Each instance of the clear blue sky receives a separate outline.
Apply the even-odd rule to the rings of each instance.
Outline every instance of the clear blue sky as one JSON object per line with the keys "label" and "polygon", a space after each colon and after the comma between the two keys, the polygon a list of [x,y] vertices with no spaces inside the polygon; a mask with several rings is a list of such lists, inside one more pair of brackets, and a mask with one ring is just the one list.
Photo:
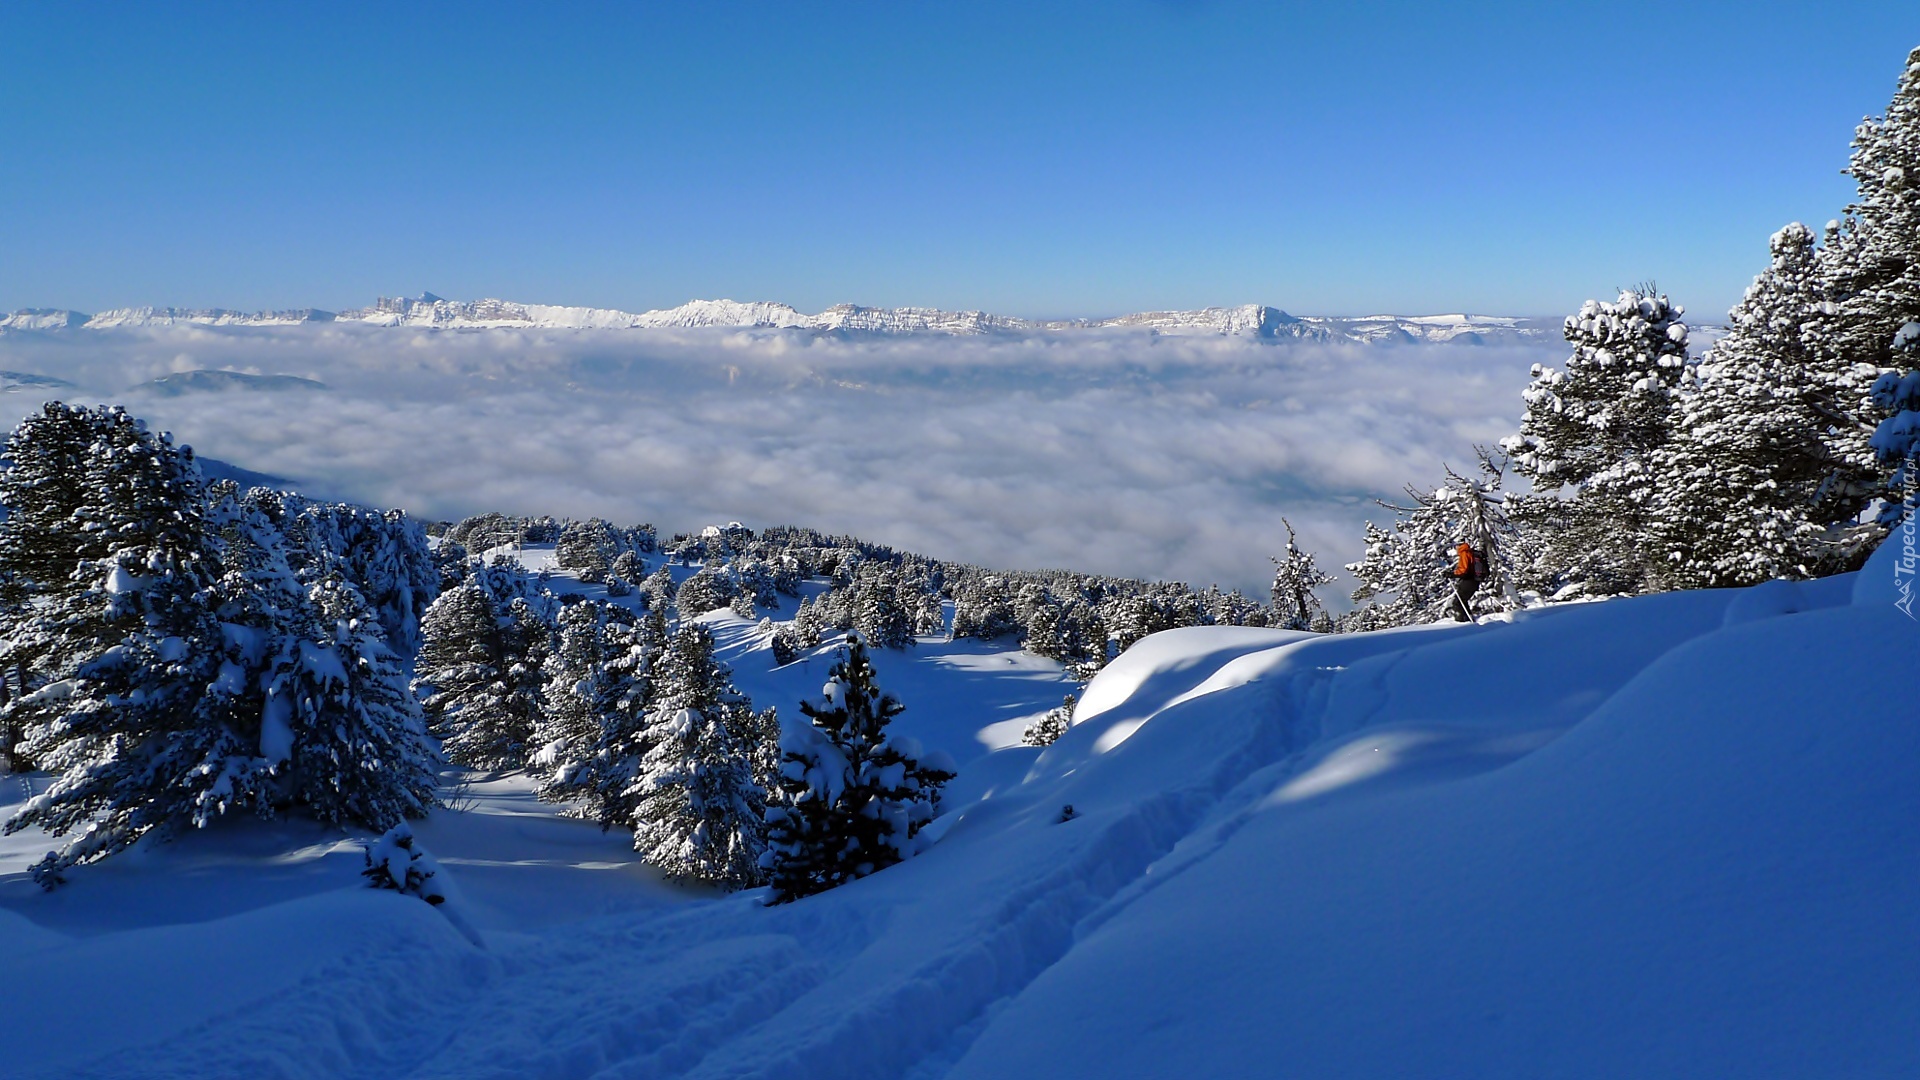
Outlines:
{"label": "clear blue sky", "polygon": [[1560,314],[1588,295],[1652,277],[1699,314],[1723,311],[1764,262],[1766,236],[1785,221],[1833,218],[1851,194],[1841,169],[1854,123],[1885,106],[1920,23],[1915,0],[1831,0],[1821,3],[1238,4],[1222,2],[518,5],[12,3],[0,9],[0,306],[360,306],[376,295],[420,292],[644,309],[699,297],[981,308],[1050,316],[1264,301],[1303,313],[1475,311]]}

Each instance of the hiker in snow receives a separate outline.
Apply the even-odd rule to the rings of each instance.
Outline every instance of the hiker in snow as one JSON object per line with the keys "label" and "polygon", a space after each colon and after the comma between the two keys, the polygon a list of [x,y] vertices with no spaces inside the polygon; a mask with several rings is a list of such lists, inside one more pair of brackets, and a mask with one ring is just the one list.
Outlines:
{"label": "hiker in snow", "polygon": [[1455,564],[1451,574],[1454,581],[1457,602],[1454,617],[1456,621],[1465,622],[1472,621],[1470,600],[1486,577],[1486,563],[1481,554],[1465,542],[1457,546],[1455,553]]}

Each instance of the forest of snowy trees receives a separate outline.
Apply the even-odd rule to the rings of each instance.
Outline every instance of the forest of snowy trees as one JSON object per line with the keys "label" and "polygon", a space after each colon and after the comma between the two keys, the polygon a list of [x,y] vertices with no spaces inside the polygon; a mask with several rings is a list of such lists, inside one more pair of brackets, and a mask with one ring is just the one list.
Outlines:
{"label": "forest of snowy trees", "polygon": [[296,808],[319,819],[381,829],[432,806],[437,773],[419,705],[406,683],[406,663],[419,642],[419,616],[438,591],[423,531],[407,517],[204,480],[192,453],[119,409],[49,404],[13,432],[0,478],[0,607],[7,621],[0,659],[6,703],[0,710],[0,740],[11,768],[51,771],[55,781],[6,824],[9,832],[33,824],[73,838],[35,867],[36,879],[52,886],[69,866],[113,854],[142,839],[239,811],[270,815]]}
{"label": "forest of snowy trees", "polygon": [[[1716,345],[1696,357],[1682,309],[1649,285],[1586,304],[1564,324],[1571,352],[1560,369],[1535,368],[1516,433],[1431,487],[1410,486],[1388,524],[1367,526],[1350,610],[1335,617],[1317,596],[1332,580],[1286,526],[1269,597],[1068,571],[997,571],[798,527],[715,526],[663,539],[652,526],[491,513],[429,527],[398,513],[205,480],[192,452],[118,408],[49,403],[13,431],[0,472],[0,750],[8,769],[47,772],[51,782],[6,824],[67,838],[34,869],[50,888],[72,867],[231,814],[298,815],[387,834],[380,873],[399,888],[418,858],[403,823],[432,809],[444,767],[526,771],[569,814],[632,833],[634,848],[670,878],[728,889],[771,884],[773,901],[796,899],[911,856],[953,764],[888,731],[905,704],[880,687],[888,655],[930,635],[1003,641],[1055,661],[1083,682],[1147,634],[1178,627],[1222,624],[1347,633],[1450,617],[1452,549],[1467,543],[1486,566],[1473,615],[1570,600],[1827,575],[1858,567],[1914,498],[1920,418],[1920,53],[1914,51],[1888,115],[1858,128],[1850,169],[1859,197],[1820,232],[1789,224]],[[737,689],[701,616],[723,609],[755,621],[774,664],[829,650],[833,668],[817,701],[756,705]],[[604,589],[604,599],[556,589],[513,556],[522,545],[551,545],[559,569]],[[1047,746],[1072,724],[1071,695],[1027,730],[1024,742]]]}
{"label": "forest of snowy trees", "polygon": [[[1496,450],[1483,449],[1470,477],[1445,469],[1442,484],[1410,490],[1411,505],[1392,505],[1392,526],[1368,526],[1364,559],[1350,566],[1362,606],[1341,621],[1354,630],[1443,617],[1452,599],[1445,580],[1452,546],[1468,542],[1485,555],[1490,577],[1473,601],[1477,613],[1491,613],[1537,602],[1822,576],[1857,568],[1913,500],[1920,435],[1920,210],[1920,50],[1913,51],[1887,114],[1857,128],[1848,173],[1857,185],[1857,199],[1819,233],[1792,223],[1771,237],[1771,260],[1730,315],[1728,332],[1702,356],[1693,357],[1683,311],[1651,286],[1625,290],[1613,302],[1589,301],[1564,324],[1571,353],[1562,369],[1535,368],[1519,431]],[[1524,494],[1504,488],[1508,469],[1531,485]]]}

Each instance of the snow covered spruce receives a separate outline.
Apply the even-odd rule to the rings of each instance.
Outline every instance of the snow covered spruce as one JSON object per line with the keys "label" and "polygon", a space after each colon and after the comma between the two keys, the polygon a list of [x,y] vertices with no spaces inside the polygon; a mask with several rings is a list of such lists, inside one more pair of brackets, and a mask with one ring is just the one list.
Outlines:
{"label": "snow covered spruce", "polygon": [[850,635],[817,700],[799,705],[805,721],[786,725],[781,734],[780,800],[768,810],[767,866],[774,904],[802,898],[871,874],[914,854],[919,831],[936,816],[942,786],[954,777],[956,769],[945,752],[924,753],[915,740],[888,734],[888,724],[905,709],[895,697],[880,690],[869,651],[857,633]]}
{"label": "snow covered spruce", "polygon": [[1067,694],[1060,705],[1047,711],[1023,731],[1021,740],[1024,745],[1043,747],[1053,745],[1068,729],[1072,723],[1073,712],[1078,702],[1077,695]]}
{"label": "snow covered spruce", "polygon": [[437,880],[439,869],[437,861],[418,844],[410,826],[402,821],[365,847],[362,875],[373,888],[398,891],[403,895],[416,897],[435,907],[447,901],[442,882]]}
{"label": "snow covered spruce", "polygon": [[23,421],[10,438],[0,482],[0,599],[9,628],[0,655],[8,689],[0,720],[10,768],[53,772],[53,782],[6,823],[8,833],[33,825],[72,839],[34,866],[35,879],[52,888],[71,866],[238,811],[270,816],[293,808],[322,819],[383,829],[433,805],[435,757],[398,658],[413,647],[417,612],[432,596],[433,574],[422,531],[407,518],[205,481],[191,452],[116,408],[74,407],[55,402]]}

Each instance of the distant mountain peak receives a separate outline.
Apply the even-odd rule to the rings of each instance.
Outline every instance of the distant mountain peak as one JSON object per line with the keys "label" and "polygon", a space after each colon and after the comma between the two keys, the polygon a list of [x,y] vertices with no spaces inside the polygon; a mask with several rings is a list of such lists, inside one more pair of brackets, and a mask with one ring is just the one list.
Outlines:
{"label": "distant mountain peak", "polygon": [[249,313],[221,309],[125,308],[90,315],[33,308],[0,318],[0,331],[50,332],[181,325],[272,326],[334,321],[385,326],[436,329],[525,328],[563,330],[768,330],[810,332],[849,336],[941,335],[950,336],[1021,335],[1084,332],[1137,332],[1173,336],[1227,336],[1269,341],[1346,341],[1372,344],[1423,341],[1511,342],[1548,339],[1559,334],[1558,320],[1463,314],[1347,317],[1297,316],[1272,305],[1247,304],[1190,310],[1145,311],[1103,319],[1033,320],[974,310],[953,311],[916,307],[885,308],[843,303],[809,315],[787,304],[767,301],[693,300],[675,307],[635,313],[612,309],[522,303],[492,298],[455,302],[424,291],[418,297],[380,297],[369,307],[336,313],[313,309]]}

